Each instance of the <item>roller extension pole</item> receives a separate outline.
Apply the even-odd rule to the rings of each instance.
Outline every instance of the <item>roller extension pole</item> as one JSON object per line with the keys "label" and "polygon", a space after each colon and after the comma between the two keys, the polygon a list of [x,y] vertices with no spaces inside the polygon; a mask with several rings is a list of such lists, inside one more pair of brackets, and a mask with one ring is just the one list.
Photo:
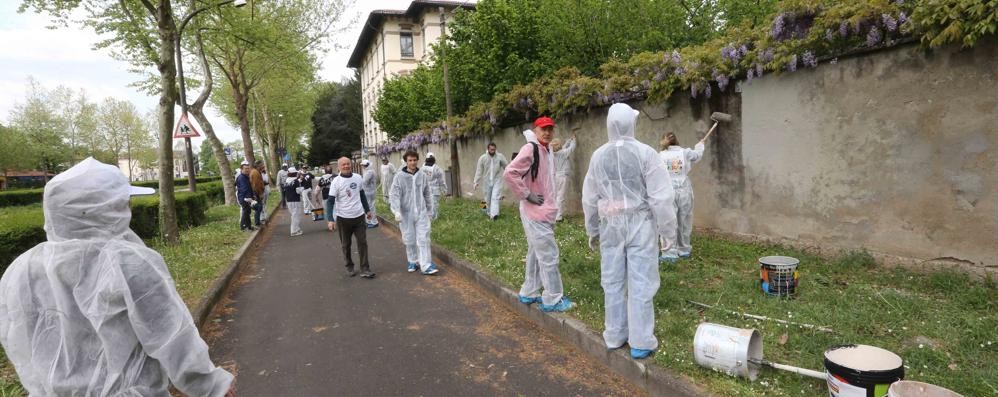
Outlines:
{"label": "roller extension pole", "polygon": [[764,360],[750,359],[749,362],[759,365],[795,373],[813,378],[825,380],[827,377],[825,373],[813,370],[781,364],[771,362]]}

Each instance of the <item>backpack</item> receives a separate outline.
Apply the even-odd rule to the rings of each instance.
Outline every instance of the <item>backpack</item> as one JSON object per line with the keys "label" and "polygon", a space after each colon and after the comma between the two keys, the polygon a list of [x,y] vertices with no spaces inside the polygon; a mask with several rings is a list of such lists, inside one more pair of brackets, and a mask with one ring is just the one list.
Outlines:
{"label": "backpack", "polygon": [[[534,182],[536,180],[539,170],[539,145],[534,142],[528,142],[532,145],[533,151],[532,162],[529,168],[529,174]],[[525,178],[528,175],[524,174],[526,175],[521,176],[521,179]]]}

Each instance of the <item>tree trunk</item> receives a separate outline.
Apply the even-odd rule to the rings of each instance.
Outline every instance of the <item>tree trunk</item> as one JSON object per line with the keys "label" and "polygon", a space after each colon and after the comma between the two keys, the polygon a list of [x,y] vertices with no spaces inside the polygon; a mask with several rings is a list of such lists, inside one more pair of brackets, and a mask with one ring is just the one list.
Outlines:
{"label": "tree trunk", "polygon": [[224,146],[217,136],[214,132],[213,127],[200,108],[194,107],[189,107],[190,112],[202,127],[205,133],[207,143],[211,145],[212,152],[218,163],[223,185],[225,205],[236,205],[235,183],[235,176],[230,163],[224,152]]}
{"label": "tree trunk", "polygon": [[159,39],[159,61],[157,65],[160,76],[160,96],[157,110],[159,118],[158,131],[160,147],[158,151],[159,169],[160,174],[159,183],[160,196],[159,205],[159,226],[161,238],[168,244],[178,244],[180,240],[176,211],[176,204],[174,186],[174,160],[172,131],[174,116],[174,106],[177,97],[175,55],[176,24],[173,16],[171,2],[167,0],[160,0],[156,16]]}
{"label": "tree trunk", "polygon": [[236,114],[239,120],[240,128],[244,150],[244,154],[247,160],[250,164],[254,163],[255,159],[253,151],[252,135],[249,127],[248,114],[248,103],[249,97],[245,93],[241,91],[240,87],[233,87],[233,97],[235,104]]}
{"label": "tree trunk", "polygon": [[230,162],[225,154],[223,145],[214,132],[212,125],[203,113],[203,108],[211,93],[213,85],[213,78],[211,68],[204,51],[200,28],[196,33],[197,52],[201,61],[204,74],[203,88],[200,95],[188,109],[202,127],[208,142],[211,146],[212,152],[218,164],[223,184],[224,200],[225,205],[235,205],[237,201],[234,181],[235,177]]}

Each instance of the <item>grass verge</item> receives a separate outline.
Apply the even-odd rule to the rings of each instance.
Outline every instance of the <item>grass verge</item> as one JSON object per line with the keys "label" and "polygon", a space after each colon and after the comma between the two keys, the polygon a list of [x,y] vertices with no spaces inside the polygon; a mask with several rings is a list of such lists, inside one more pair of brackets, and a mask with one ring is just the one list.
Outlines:
{"label": "grass verge", "polygon": [[[174,280],[179,293],[188,307],[194,307],[212,283],[230,263],[235,253],[245,242],[249,234],[239,230],[239,219],[240,209],[236,206],[217,205],[209,208],[203,225],[181,231],[182,244],[174,246],[167,245],[159,238],[145,240],[146,244],[163,256]],[[0,397],[19,396],[26,394],[19,382],[16,373],[0,348]],[[275,198],[279,201],[281,196],[277,193],[273,193],[267,205],[272,208]]]}
{"label": "grass verge", "polygon": [[[998,314],[998,289],[994,280],[974,280],[964,274],[948,271],[924,272],[878,266],[870,255],[862,251],[845,253],[836,258],[820,257],[782,246],[749,244],[706,235],[694,235],[692,258],[673,265],[660,265],[661,286],[655,299],[657,336],[661,346],[652,361],[686,376],[713,393],[726,396],[749,395],[811,396],[828,394],[822,381],[766,369],[755,382],[727,376],[698,366],[693,359],[693,338],[697,325],[703,321],[759,330],[764,336],[765,357],[772,361],[823,371],[823,352],[831,346],[852,343],[871,344],[896,352],[905,359],[906,379],[936,384],[969,396],[998,395]],[[515,290],[522,284],[526,243],[516,209],[505,206],[498,221],[489,221],[471,200],[444,199],[440,217],[432,226],[433,241],[476,263]],[[603,331],[603,293],[600,285],[599,254],[589,251],[581,217],[570,217],[556,227],[561,256],[561,270],[567,295],[580,305],[570,313],[598,331]],[[757,258],[768,255],[788,255],[800,259],[801,282],[797,299],[783,300],[764,296],[759,287]],[[714,305],[725,309],[832,328],[836,333],[824,333],[808,329],[748,319],[715,309],[703,311],[684,302],[689,299]],[[379,214],[390,214],[383,201],[379,203]]]}

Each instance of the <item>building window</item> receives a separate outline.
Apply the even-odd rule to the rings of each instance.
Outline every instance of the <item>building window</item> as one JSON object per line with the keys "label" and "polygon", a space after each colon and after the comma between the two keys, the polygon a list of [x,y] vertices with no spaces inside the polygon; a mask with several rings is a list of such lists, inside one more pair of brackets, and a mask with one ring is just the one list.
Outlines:
{"label": "building window", "polygon": [[413,36],[411,32],[405,32],[400,33],[400,37],[401,57],[414,57]]}

